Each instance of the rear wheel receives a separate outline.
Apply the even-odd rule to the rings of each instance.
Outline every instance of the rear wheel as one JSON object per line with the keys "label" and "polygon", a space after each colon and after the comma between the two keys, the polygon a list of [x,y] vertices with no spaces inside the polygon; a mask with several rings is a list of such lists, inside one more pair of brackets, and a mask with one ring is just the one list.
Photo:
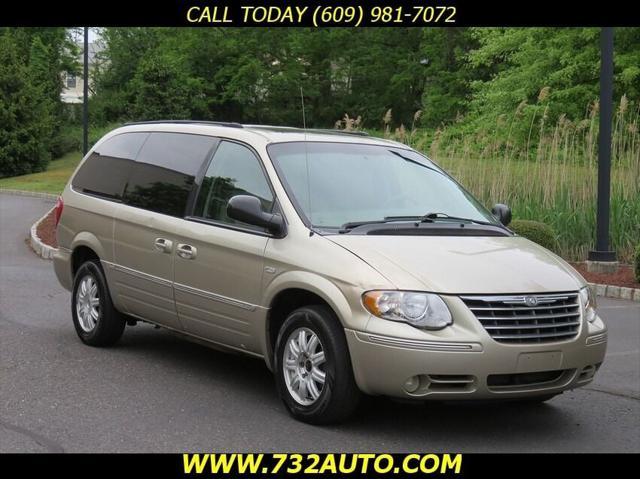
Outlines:
{"label": "rear wheel", "polygon": [[344,331],[335,315],[328,307],[321,305],[301,307],[289,315],[279,332],[275,350],[275,367],[276,381],[279,393],[286,407],[296,419],[313,424],[324,424],[340,422],[348,417],[357,406],[360,394],[354,379]]}
{"label": "rear wheel", "polygon": [[84,263],[78,269],[75,276],[72,297],[72,316],[74,325],[79,338],[86,344],[93,346],[108,346],[113,344],[121,337],[126,323],[124,318],[115,309],[111,300],[104,274],[99,264],[92,260]]}

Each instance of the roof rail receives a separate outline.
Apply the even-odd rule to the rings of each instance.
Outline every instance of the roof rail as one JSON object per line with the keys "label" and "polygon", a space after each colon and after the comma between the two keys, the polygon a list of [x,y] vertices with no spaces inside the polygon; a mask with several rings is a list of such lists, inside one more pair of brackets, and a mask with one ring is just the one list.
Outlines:
{"label": "roof rail", "polygon": [[353,130],[328,129],[311,129],[308,131],[330,134],[343,134],[357,136],[371,136],[367,132],[363,131]]}
{"label": "roof rail", "polygon": [[[245,124],[244,127],[246,128],[259,129],[277,132],[305,132],[304,128],[285,126],[261,125]],[[363,136],[369,136],[368,132],[360,131],[351,131],[335,129],[309,128],[305,130],[310,133],[318,133],[339,135],[346,134],[344,135]]]}
{"label": "roof rail", "polygon": [[156,124],[170,123],[171,124],[203,124],[207,125],[228,127],[235,128],[243,128],[243,124],[232,122],[206,121],[201,120],[154,120],[150,121],[131,122],[125,123],[125,126],[135,125]]}

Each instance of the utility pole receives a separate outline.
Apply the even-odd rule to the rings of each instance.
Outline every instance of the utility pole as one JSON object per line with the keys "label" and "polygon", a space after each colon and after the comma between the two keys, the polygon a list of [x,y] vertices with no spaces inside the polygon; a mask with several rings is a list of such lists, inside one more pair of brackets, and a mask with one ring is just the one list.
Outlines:
{"label": "utility pole", "polygon": [[616,252],[610,249],[609,238],[610,211],[611,167],[611,138],[613,114],[613,82],[614,60],[613,54],[614,34],[612,27],[601,28],[601,36],[600,40],[601,52],[599,128],[598,147],[598,172],[596,244],[595,249],[589,252],[587,266],[589,271],[598,272],[613,272],[617,270]]}
{"label": "utility pole", "polygon": [[89,54],[88,27],[84,27],[84,36],[83,69],[84,80],[83,89],[83,156],[88,152],[88,112],[89,114],[88,105],[88,98],[89,66]]}

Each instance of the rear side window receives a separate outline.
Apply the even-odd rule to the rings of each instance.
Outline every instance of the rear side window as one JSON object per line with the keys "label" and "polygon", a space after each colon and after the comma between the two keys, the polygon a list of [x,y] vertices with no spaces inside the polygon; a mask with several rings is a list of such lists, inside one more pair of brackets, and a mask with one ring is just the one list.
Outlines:
{"label": "rear side window", "polygon": [[133,162],[149,133],[123,133],[110,138],[97,147],[82,165],[72,180],[72,186],[76,190],[114,200],[121,200]]}
{"label": "rear side window", "polygon": [[204,177],[196,203],[195,216],[230,224],[237,224],[238,222],[228,217],[226,211],[229,199],[237,195],[249,195],[257,197],[261,202],[264,211],[273,211],[274,198],[258,158],[248,147],[232,142],[222,141],[217,149],[212,161]]}
{"label": "rear side window", "polygon": [[216,142],[215,138],[197,135],[176,133],[152,133],[140,152],[132,169],[126,189],[124,200],[129,205],[172,216],[180,217],[184,215],[187,203],[196,175]]}

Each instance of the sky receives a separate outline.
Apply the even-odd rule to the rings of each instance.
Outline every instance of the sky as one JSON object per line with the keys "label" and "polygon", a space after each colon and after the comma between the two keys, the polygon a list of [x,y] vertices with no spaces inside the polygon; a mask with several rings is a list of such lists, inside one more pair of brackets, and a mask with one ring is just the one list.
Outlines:
{"label": "sky", "polygon": [[[96,28],[89,27],[89,42],[92,43],[99,39],[100,39],[99,30]],[[84,27],[79,27],[77,30],[77,34],[76,41],[78,42],[82,42],[83,40],[82,30],[80,30]]]}

